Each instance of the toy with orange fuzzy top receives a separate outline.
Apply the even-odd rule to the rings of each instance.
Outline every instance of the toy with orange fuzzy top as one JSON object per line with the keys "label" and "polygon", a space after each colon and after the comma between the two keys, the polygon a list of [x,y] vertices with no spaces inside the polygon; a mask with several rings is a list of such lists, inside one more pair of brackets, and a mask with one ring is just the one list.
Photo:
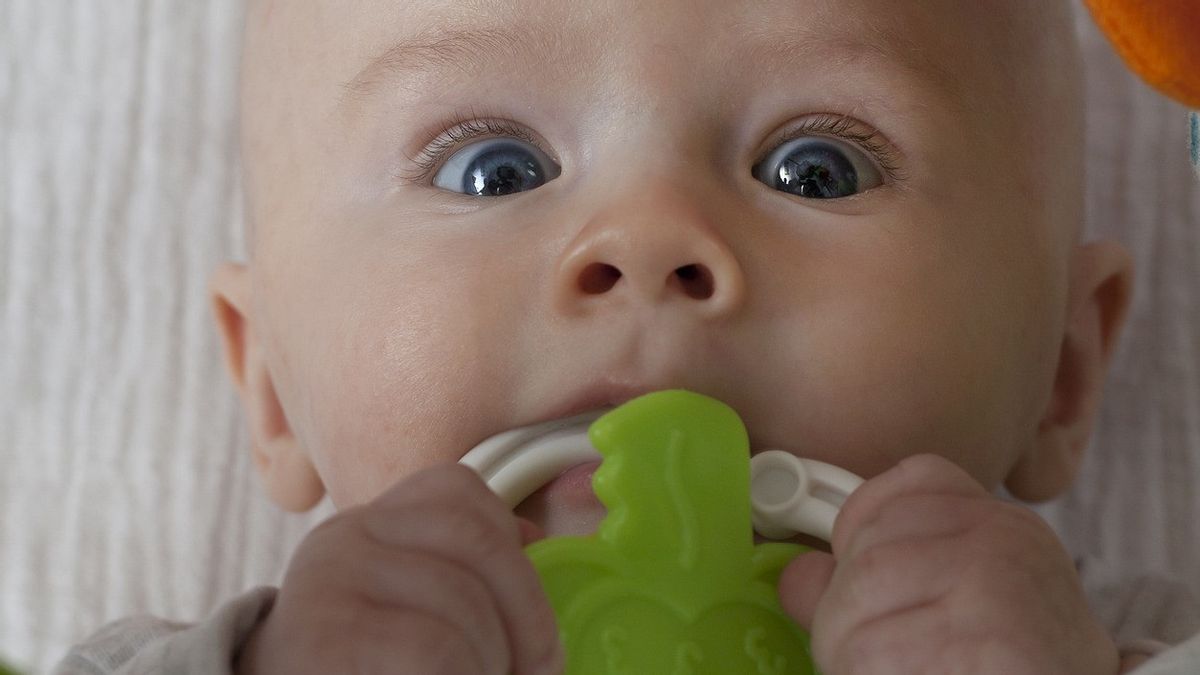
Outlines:
{"label": "toy with orange fuzzy top", "polygon": [[1200,108],[1200,2],[1193,0],[1085,0],[1097,21],[1131,69],[1160,91],[1192,108]]}
{"label": "toy with orange fuzzy top", "polygon": [[[1196,109],[1200,109],[1200,0],[1085,0],[1097,22],[1113,43],[1117,51],[1133,71],[1164,94]],[[1190,160],[1200,176],[1200,115],[1194,112],[1190,114]]]}

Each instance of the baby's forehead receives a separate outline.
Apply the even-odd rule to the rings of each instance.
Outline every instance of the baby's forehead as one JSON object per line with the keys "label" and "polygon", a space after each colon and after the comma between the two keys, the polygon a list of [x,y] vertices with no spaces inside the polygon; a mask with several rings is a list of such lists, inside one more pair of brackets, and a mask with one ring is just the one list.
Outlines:
{"label": "baby's forehead", "polygon": [[350,82],[355,88],[380,83],[410,83],[419,75],[438,82],[448,74],[474,73],[478,79],[500,75],[499,71],[536,66],[546,72],[588,76],[630,61],[644,72],[669,59],[693,59],[698,70],[752,71],[756,68],[792,68],[798,75],[814,69],[861,62],[902,68],[940,84],[970,85],[976,76],[970,67],[982,64],[1020,66],[1009,57],[1010,36],[1023,14],[1013,8],[1032,4],[1027,0],[982,0],[966,4],[955,0],[657,0],[651,4],[634,0],[598,0],[584,4],[557,0],[490,0],[483,2],[361,0],[351,4],[323,0],[310,18],[325,29],[324,42],[341,40],[356,63],[371,65],[355,71]]}
{"label": "baby's forehead", "polygon": [[[577,3],[554,0],[489,0],[464,10],[464,3],[424,0],[413,3],[375,2],[378,10],[356,16],[357,28],[342,33],[354,54],[337,76],[346,91],[368,97],[378,89],[419,93],[450,91],[454,84],[479,88],[525,86],[544,94],[558,90],[601,98],[616,88],[628,92],[680,91],[680,77],[692,79],[706,92],[724,93],[732,99],[756,95],[766,86],[792,78],[798,88],[807,77],[819,83],[834,72],[886,105],[890,88],[904,87],[916,99],[954,103],[967,100],[993,102],[1006,85],[995,82],[1007,73],[1035,67],[1039,49],[1013,49],[1022,42],[1012,36],[1022,19],[1009,8],[1027,3],[1023,0],[964,2],[956,0],[738,0],[660,0],[650,3],[622,0]],[[879,105],[890,114],[899,108]]]}

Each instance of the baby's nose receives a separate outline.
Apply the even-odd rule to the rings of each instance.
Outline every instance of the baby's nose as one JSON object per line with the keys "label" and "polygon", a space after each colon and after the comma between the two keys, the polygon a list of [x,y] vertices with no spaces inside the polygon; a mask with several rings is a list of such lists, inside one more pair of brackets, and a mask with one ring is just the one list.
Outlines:
{"label": "baby's nose", "polygon": [[565,249],[557,270],[558,308],[566,313],[585,313],[600,306],[616,303],[658,307],[678,303],[708,319],[731,315],[742,304],[745,291],[745,279],[737,257],[713,221],[713,216],[676,188],[661,188],[657,190],[645,189],[636,198],[608,204],[597,212]]}

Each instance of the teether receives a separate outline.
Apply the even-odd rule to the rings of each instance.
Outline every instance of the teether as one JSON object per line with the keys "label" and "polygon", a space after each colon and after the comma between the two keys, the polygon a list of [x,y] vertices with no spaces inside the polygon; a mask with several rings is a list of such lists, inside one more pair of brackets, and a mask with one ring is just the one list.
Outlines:
{"label": "teether", "polygon": [[628,402],[593,422],[588,436],[604,459],[593,480],[594,490],[609,512],[594,536],[551,538],[526,548],[553,606],[567,653],[568,674],[615,673],[813,674],[807,636],[780,608],[775,585],[783,566],[804,548],[779,542],[754,546],[751,525],[749,447],[745,429],[734,411],[717,400],[679,390],[652,393]]}
{"label": "teether", "polygon": [[814,535],[826,541],[831,541],[833,524],[842,503],[862,482],[861,478],[841,468],[825,463],[799,458],[785,451],[771,450],[756,454],[751,461],[751,489],[754,525],[757,531],[765,537],[776,539],[788,538],[799,532]]}
{"label": "teether", "polygon": [[459,462],[474,469],[500,498],[513,508],[536,490],[564,471],[579,464],[599,460],[600,456],[586,436],[586,428],[600,416],[601,412],[594,411],[584,414],[509,431],[496,435],[479,444],[463,457]]}
{"label": "teether", "polygon": [[[768,450],[751,457],[751,500],[755,530],[762,536],[773,539],[785,539],[802,532],[829,541],[838,510],[846,498],[863,481],[852,473],[826,463],[796,457],[783,451]],[[588,437],[588,428],[604,411],[593,412],[504,432],[488,439],[471,450],[459,461],[475,470],[510,507],[514,507],[542,486],[572,466],[602,459]]]}

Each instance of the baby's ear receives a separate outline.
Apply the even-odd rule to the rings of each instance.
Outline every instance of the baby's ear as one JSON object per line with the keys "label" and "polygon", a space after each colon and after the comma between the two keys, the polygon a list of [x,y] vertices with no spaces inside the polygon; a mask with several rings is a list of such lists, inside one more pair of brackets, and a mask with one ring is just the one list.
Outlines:
{"label": "baby's ear", "polygon": [[274,501],[287,511],[302,512],[314,507],[324,495],[325,489],[311,461],[292,431],[279,400],[254,320],[251,304],[251,278],[248,268],[242,264],[225,263],[214,273],[209,286],[209,293],[217,328],[223,343],[227,369],[237,390],[249,426],[253,459],[268,492]]}
{"label": "baby's ear", "polygon": [[1078,247],[1072,263],[1066,322],[1051,396],[1038,428],[1035,441],[1025,456],[1021,457],[1005,483],[1013,496],[1030,501],[1043,501],[1057,496],[1069,486],[1079,469],[1091,435],[1116,341],[1125,323],[1132,291],[1133,263],[1127,250],[1116,241],[1105,240]]}

